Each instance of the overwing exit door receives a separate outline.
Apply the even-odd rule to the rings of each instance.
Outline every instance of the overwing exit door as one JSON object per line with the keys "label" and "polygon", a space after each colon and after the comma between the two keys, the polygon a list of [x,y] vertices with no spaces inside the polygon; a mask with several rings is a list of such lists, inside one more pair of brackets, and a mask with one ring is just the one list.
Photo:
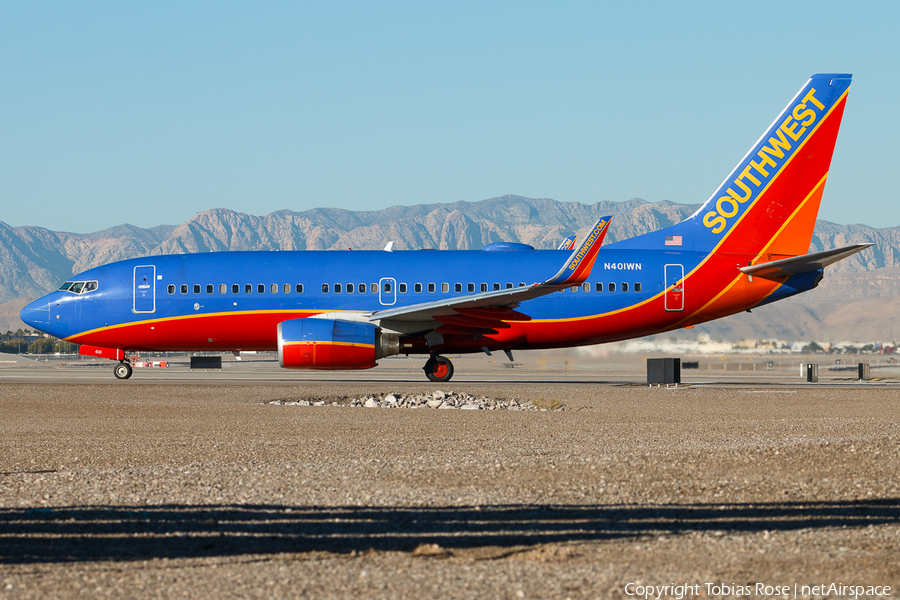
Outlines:
{"label": "overwing exit door", "polygon": [[670,312],[676,312],[683,311],[684,307],[684,269],[682,264],[667,264],[665,267],[665,292],[664,297],[665,303],[665,311]]}
{"label": "overwing exit door", "polygon": [[396,280],[393,278],[381,278],[379,281],[379,300],[382,305],[394,305],[396,302]]}

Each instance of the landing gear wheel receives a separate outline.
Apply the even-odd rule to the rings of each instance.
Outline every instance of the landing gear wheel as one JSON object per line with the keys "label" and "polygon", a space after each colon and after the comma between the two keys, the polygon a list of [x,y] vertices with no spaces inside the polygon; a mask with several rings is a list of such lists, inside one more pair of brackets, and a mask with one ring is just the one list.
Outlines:
{"label": "landing gear wheel", "polygon": [[114,367],[114,374],[117,379],[127,379],[131,377],[133,372],[133,368],[129,363],[125,362],[121,362]]}
{"label": "landing gear wheel", "polygon": [[442,356],[433,356],[425,363],[424,370],[428,379],[433,382],[444,382],[449,381],[452,377],[454,372],[454,368],[451,361],[447,358]]}

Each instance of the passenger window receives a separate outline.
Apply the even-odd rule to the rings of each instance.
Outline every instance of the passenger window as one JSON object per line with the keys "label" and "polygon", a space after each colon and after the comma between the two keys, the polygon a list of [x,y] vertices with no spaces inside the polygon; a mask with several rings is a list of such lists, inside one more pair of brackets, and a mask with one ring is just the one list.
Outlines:
{"label": "passenger window", "polygon": [[526,283],[524,282],[520,282],[519,285],[519,287],[526,287]]}
{"label": "passenger window", "polygon": [[489,288],[487,283],[481,283],[481,288],[480,286],[481,292],[487,292]]}
{"label": "passenger window", "polygon": [[572,293],[577,292],[579,288],[577,287],[579,286],[572,286],[569,288]]}
{"label": "passenger window", "polygon": [[350,294],[354,292],[354,285],[353,283],[350,283],[346,284],[346,290],[348,294]]}
{"label": "passenger window", "polygon": [[627,282],[623,282],[621,285],[621,291],[624,292],[628,292],[629,288],[629,284]]}
{"label": "passenger window", "polygon": [[608,282],[608,291],[611,292],[615,292],[616,290],[616,285],[614,282],[610,282],[609,284]]}
{"label": "passenger window", "polygon": [[604,287],[602,282],[598,282],[595,284],[595,288],[596,292],[602,292]]}
{"label": "passenger window", "polygon": [[473,283],[468,283],[467,286],[467,291],[470,293],[475,292],[475,284]]}
{"label": "passenger window", "polygon": [[174,284],[169,284],[167,288],[168,295],[169,294],[174,294],[176,290],[176,288]]}
{"label": "passenger window", "polygon": [[586,282],[582,284],[582,288],[583,292],[589,292],[590,290],[590,284]]}
{"label": "passenger window", "polygon": [[251,294],[253,289],[253,288],[252,284],[248,284],[250,283],[244,285],[244,293],[247,294]]}
{"label": "passenger window", "polygon": [[449,283],[442,283],[441,285],[441,289],[442,293],[448,293],[449,291]]}
{"label": "passenger window", "polygon": [[291,290],[291,285],[287,283],[284,283],[282,287],[284,295],[285,294],[289,294]]}
{"label": "passenger window", "polygon": [[358,285],[358,287],[359,293],[363,293],[362,294],[366,293],[367,289],[367,285],[363,283],[362,283]]}
{"label": "passenger window", "polygon": [[499,282],[495,282],[493,285],[493,290],[496,291],[500,290],[501,288],[501,286]]}
{"label": "passenger window", "polygon": [[219,287],[219,294],[221,294],[223,295],[227,293],[227,285],[225,284],[220,284]]}
{"label": "passenger window", "polygon": [[512,282],[507,282],[506,285],[506,289],[512,289],[514,286]]}
{"label": "passenger window", "polygon": [[414,285],[414,289],[415,293],[421,293],[422,291],[422,284],[420,283],[415,283]]}
{"label": "passenger window", "polygon": [[371,283],[370,286],[370,292],[373,293],[378,293],[379,289],[379,287],[377,283]]}
{"label": "passenger window", "polygon": [[233,294],[238,294],[240,291],[240,285],[238,284],[232,284],[232,288],[231,290]]}
{"label": "passenger window", "polygon": [[391,283],[387,282],[385,282],[384,287],[384,291],[385,293],[389,293],[393,290],[392,289]]}
{"label": "passenger window", "polygon": [[187,294],[188,292],[188,285],[186,284],[182,284],[180,287],[180,293],[183,294]]}
{"label": "passenger window", "polygon": [[336,283],[335,285],[334,283],[334,293],[338,294],[342,292],[342,286],[340,283]]}
{"label": "passenger window", "polygon": [[296,293],[301,294],[304,292],[304,285],[300,283],[297,283],[295,287]]}
{"label": "passenger window", "polygon": [[206,293],[209,294],[213,294],[214,292],[214,285],[212,284],[207,284],[206,287]]}
{"label": "passenger window", "polygon": [[435,284],[433,283],[429,283],[428,282],[427,287],[429,293],[434,293],[436,289]]}
{"label": "passenger window", "polygon": [[458,293],[462,292],[462,284],[460,283],[455,283],[454,286],[454,290],[457,294]]}
{"label": "passenger window", "polygon": [[194,284],[193,287],[193,293],[196,294],[200,294],[201,292],[201,286],[198,284]]}
{"label": "passenger window", "polygon": [[642,283],[638,282],[637,281],[634,285],[634,290],[637,294],[638,293],[642,292]]}
{"label": "passenger window", "polygon": [[400,283],[399,286],[399,292],[402,293],[406,293],[407,291],[407,284],[405,283]]}
{"label": "passenger window", "polygon": [[279,293],[278,292],[279,288],[278,284],[274,283],[270,284],[270,293],[275,294]]}
{"label": "passenger window", "polygon": [[323,283],[321,287],[322,291],[322,293],[326,294],[329,293],[329,284],[325,283]]}
{"label": "passenger window", "polygon": [[257,284],[257,293],[262,294],[266,293],[265,292],[265,284],[260,284]]}

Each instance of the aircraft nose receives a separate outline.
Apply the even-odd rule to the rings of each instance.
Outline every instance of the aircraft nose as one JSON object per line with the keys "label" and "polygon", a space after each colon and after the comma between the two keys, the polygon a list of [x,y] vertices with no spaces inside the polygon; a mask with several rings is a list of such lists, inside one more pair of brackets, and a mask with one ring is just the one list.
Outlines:
{"label": "aircraft nose", "polygon": [[42,331],[46,331],[49,325],[49,301],[45,298],[40,298],[25,306],[20,313],[20,319],[27,324],[34,328]]}

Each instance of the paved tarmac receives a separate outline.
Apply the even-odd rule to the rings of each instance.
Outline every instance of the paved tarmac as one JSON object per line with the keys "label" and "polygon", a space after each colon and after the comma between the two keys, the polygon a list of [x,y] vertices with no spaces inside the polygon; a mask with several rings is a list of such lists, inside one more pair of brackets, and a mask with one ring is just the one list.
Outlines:
{"label": "paved tarmac", "polygon": [[[265,360],[230,363],[220,372],[191,372],[185,367],[137,370],[130,381],[113,380],[110,363],[0,363],[0,598],[143,598],[629,598],[640,586],[688,584],[689,588],[662,590],[662,597],[784,597],[780,585],[801,597],[849,597],[853,594],[814,593],[812,585],[872,586],[870,597],[895,597],[900,583],[900,383],[885,369],[883,381],[861,385],[844,372],[827,373],[822,384],[804,384],[793,364],[779,364],[772,372],[748,369],[746,359],[716,362],[685,375],[686,387],[650,389],[643,383],[642,358],[608,358],[601,365],[518,357],[514,369],[481,357],[458,359],[456,379],[440,386],[423,381],[419,362],[385,361],[383,368],[361,373],[290,373]],[[350,408],[349,399],[391,393],[429,395],[437,389],[563,408],[541,411]],[[326,402],[322,407],[285,404],[300,401]]]}

